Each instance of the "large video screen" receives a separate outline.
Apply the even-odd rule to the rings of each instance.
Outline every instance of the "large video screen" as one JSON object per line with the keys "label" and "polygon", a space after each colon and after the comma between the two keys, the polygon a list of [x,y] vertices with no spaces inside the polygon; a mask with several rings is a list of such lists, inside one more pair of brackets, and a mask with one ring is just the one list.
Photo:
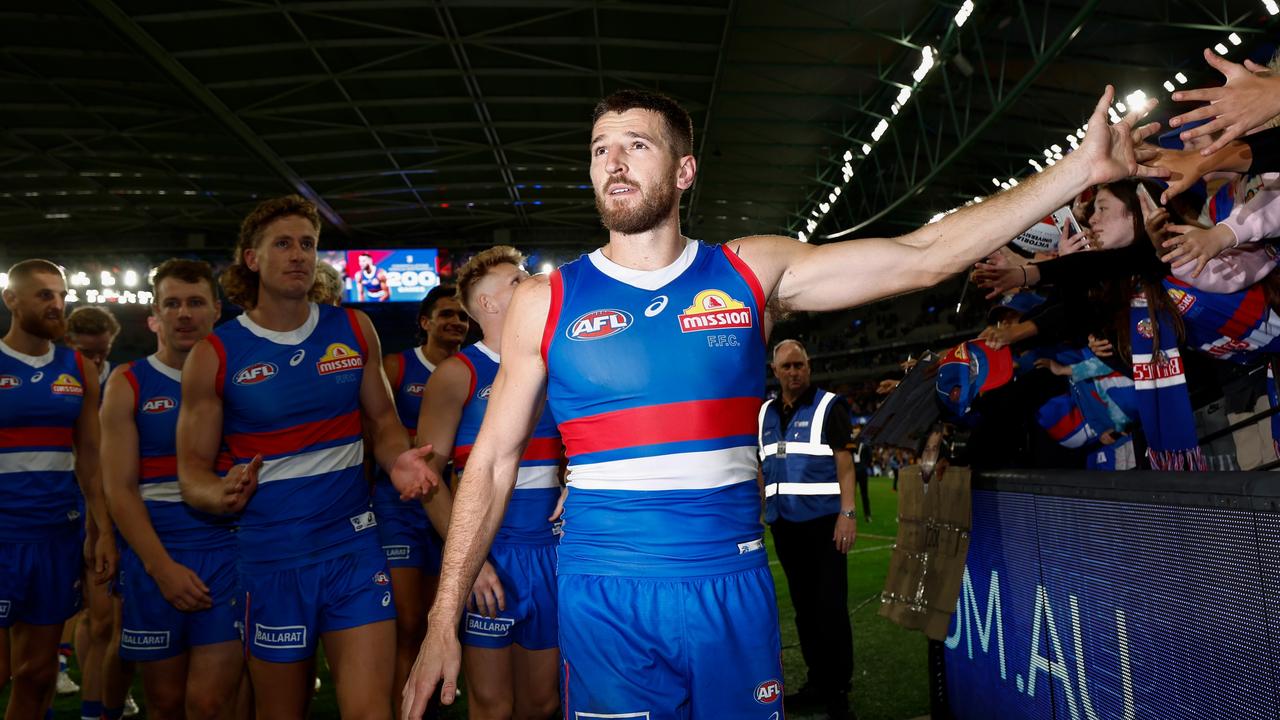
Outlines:
{"label": "large video screen", "polygon": [[440,283],[438,262],[439,254],[437,249],[418,249],[324,251],[320,253],[320,259],[335,268],[344,279],[344,303],[417,302]]}
{"label": "large video screen", "polygon": [[970,549],[960,597],[945,646],[947,698],[954,717],[963,719],[1139,720],[1143,718],[1279,718],[1275,629],[1280,621],[1280,519],[1273,513],[1241,509],[1154,504],[974,490]]}

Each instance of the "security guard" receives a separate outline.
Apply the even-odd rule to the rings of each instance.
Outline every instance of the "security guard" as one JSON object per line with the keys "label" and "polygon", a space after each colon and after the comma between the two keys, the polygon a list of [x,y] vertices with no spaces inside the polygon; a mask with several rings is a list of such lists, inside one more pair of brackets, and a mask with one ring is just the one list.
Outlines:
{"label": "security guard", "polygon": [[836,395],[811,385],[808,356],[801,342],[786,339],[774,347],[772,369],[781,386],[781,396],[762,405],[759,417],[759,440],[766,507],[766,521],[770,524],[777,555],[787,578],[802,652],[809,673],[804,688],[785,698],[787,710],[824,709],[830,718],[851,718],[848,701],[853,665],[851,628],[848,613],[847,554],[856,539],[855,476],[851,415],[848,405]]}

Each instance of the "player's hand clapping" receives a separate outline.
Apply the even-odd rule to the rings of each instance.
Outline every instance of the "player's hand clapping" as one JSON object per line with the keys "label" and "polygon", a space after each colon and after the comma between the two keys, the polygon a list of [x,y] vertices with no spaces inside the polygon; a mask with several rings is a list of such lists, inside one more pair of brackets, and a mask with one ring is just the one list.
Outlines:
{"label": "player's hand clapping", "polygon": [[223,503],[224,513],[233,514],[242,511],[258,487],[258,476],[263,463],[262,455],[257,455],[249,463],[233,466],[223,478]]}

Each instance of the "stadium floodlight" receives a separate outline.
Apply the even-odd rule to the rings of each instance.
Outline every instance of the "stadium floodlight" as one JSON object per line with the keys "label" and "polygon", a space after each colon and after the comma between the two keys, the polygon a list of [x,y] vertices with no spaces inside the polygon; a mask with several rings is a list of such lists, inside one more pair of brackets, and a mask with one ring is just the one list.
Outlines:
{"label": "stadium floodlight", "polygon": [[834,188],[833,193],[835,197],[839,197],[841,193],[842,192],[841,187],[838,186]]}
{"label": "stadium floodlight", "polygon": [[1144,107],[1147,99],[1145,92],[1141,90],[1136,90],[1126,96],[1126,101],[1129,107],[1133,108],[1135,110],[1139,110]]}
{"label": "stadium floodlight", "polygon": [[139,279],[138,274],[135,270],[129,269],[124,272],[123,279],[124,285],[131,288],[136,287]]}
{"label": "stadium floodlight", "polygon": [[803,231],[799,231],[797,235],[797,239],[801,242],[808,242],[807,234]]}
{"label": "stadium floodlight", "polygon": [[1128,106],[1123,102],[1116,102],[1114,108],[1115,111],[1119,113],[1128,113]]}
{"label": "stadium floodlight", "polygon": [[830,209],[830,205],[827,203],[820,203],[819,206],[821,213],[825,215]]}
{"label": "stadium floodlight", "polygon": [[1228,49],[1223,43],[1218,43],[1214,45],[1214,50],[1220,55],[1225,55],[1228,53]]}
{"label": "stadium floodlight", "polygon": [[837,197],[838,197],[836,193],[834,191],[830,193],[829,192],[828,201],[830,203],[834,203]]}
{"label": "stadium floodlight", "polygon": [[1054,153],[1053,158],[1055,160],[1063,160],[1064,158],[1063,154],[1059,152],[1060,153]]}
{"label": "stadium floodlight", "polygon": [[1168,92],[1173,92],[1175,89],[1175,87],[1171,81],[1166,81],[1162,84]]}
{"label": "stadium floodlight", "polygon": [[1043,166],[1038,162],[1034,159],[1029,159],[1028,161],[1031,166],[1038,172],[1043,170]]}
{"label": "stadium floodlight", "polygon": [[918,83],[922,81],[932,69],[935,63],[934,59],[935,55],[934,49],[930,46],[926,46],[921,49],[921,61],[919,65],[912,75],[913,79]]}
{"label": "stadium floodlight", "polygon": [[1062,147],[1057,144],[1051,144],[1050,149],[1056,154],[1062,152]]}
{"label": "stadium floodlight", "polygon": [[1228,40],[1232,45],[1237,46],[1242,45],[1242,39],[1237,33],[1233,32],[1228,35]]}
{"label": "stadium floodlight", "polygon": [[540,274],[549,275],[554,269],[553,263],[548,262],[543,262],[540,267]]}
{"label": "stadium floodlight", "polygon": [[8,286],[8,276],[7,272],[0,272],[0,289],[6,289]]}
{"label": "stadium floodlight", "polygon": [[1181,72],[1175,73],[1175,78],[1179,84],[1187,84],[1188,80],[1187,76]]}
{"label": "stadium floodlight", "polygon": [[974,196],[974,197],[972,202],[976,204],[979,203],[983,202],[984,198],[980,196]]}
{"label": "stadium floodlight", "polygon": [[873,140],[879,141],[887,130],[889,126],[888,120],[882,118],[873,130],[872,135]]}
{"label": "stadium floodlight", "polygon": [[847,163],[852,160],[852,150],[846,150],[841,158]]}
{"label": "stadium floodlight", "polygon": [[1280,4],[1277,4],[1276,0],[1263,0],[1264,5],[1269,14],[1273,15],[1280,14]]}
{"label": "stadium floodlight", "polygon": [[1000,184],[1000,180],[999,182],[998,178],[993,177],[992,179],[991,177],[991,183],[992,181],[993,185],[998,187]]}
{"label": "stadium floodlight", "polygon": [[956,14],[954,18],[955,25],[958,27],[962,27],[970,16],[974,10],[974,3],[970,0],[965,0]]}
{"label": "stadium floodlight", "polygon": [[116,285],[116,278],[108,271],[105,270],[100,272],[100,284],[105,287],[110,287]]}
{"label": "stadium floodlight", "polygon": [[937,222],[944,218],[946,214],[941,212],[939,212],[933,216],[929,221],[929,225]]}
{"label": "stadium floodlight", "polygon": [[869,155],[872,148],[871,144],[864,143],[861,148],[864,155]]}

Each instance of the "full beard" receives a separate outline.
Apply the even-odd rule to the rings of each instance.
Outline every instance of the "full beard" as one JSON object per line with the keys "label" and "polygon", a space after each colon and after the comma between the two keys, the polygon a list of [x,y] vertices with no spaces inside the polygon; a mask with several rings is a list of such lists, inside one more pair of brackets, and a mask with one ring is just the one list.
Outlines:
{"label": "full beard", "polygon": [[595,201],[603,225],[608,230],[626,235],[637,234],[651,230],[667,218],[678,199],[677,191],[674,185],[657,186],[652,192],[642,191],[641,200],[637,205],[609,208],[605,197],[597,194]]}
{"label": "full beard", "polygon": [[26,314],[22,314],[19,318],[19,324],[23,331],[31,335],[51,341],[58,341],[65,335],[67,326],[65,316],[59,316],[55,318],[50,318]]}

